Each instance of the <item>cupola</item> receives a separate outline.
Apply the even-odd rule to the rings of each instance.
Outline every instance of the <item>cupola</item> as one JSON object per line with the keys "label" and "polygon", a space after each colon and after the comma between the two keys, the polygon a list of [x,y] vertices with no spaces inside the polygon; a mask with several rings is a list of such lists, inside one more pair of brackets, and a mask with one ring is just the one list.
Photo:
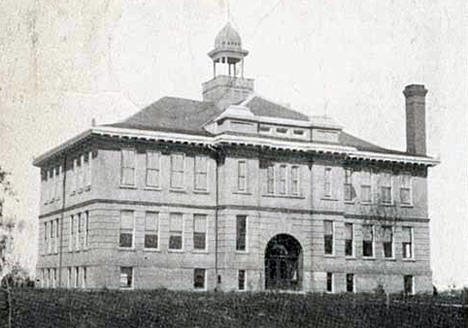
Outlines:
{"label": "cupola", "polygon": [[227,23],[219,32],[215,38],[214,49],[207,54],[212,59],[213,67],[213,79],[202,84],[203,90],[203,100],[215,102],[219,108],[224,109],[233,104],[239,103],[245,99],[253,92],[254,88],[253,79],[248,79],[244,78],[244,58],[248,55],[248,51],[242,48],[242,42],[239,33],[234,29],[230,23]]}

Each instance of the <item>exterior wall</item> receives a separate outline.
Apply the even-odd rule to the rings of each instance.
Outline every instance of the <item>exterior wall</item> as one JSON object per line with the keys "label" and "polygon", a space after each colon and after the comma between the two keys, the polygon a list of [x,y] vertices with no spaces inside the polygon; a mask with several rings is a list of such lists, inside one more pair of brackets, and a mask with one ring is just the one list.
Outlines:
{"label": "exterior wall", "polygon": [[[412,187],[413,201],[411,206],[403,206],[397,202],[387,207],[394,229],[394,259],[383,259],[382,241],[376,235],[373,259],[362,258],[362,223],[378,225],[383,223],[370,214],[369,209],[380,208],[378,202],[368,205],[360,204],[361,168],[371,164],[360,162],[353,175],[353,184],[356,190],[356,199],[344,202],[344,161],[340,159],[315,158],[281,153],[268,154],[250,150],[228,150],[225,158],[217,163],[213,155],[200,149],[177,146],[137,144],[135,187],[121,186],[120,174],[121,148],[129,145],[122,143],[101,142],[80,152],[87,153],[92,152],[91,185],[72,193],[67,181],[64,197],[46,204],[41,200],[39,225],[40,254],[37,266],[38,271],[62,266],[61,286],[67,286],[68,268],[72,268],[72,281],[75,274],[75,267],[86,268],[86,287],[91,288],[119,288],[121,266],[133,266],[134,288],[150,288],[193,289],[193,268],[206,268],[206,289],[237,290],[238,270],[246,270],[246,290],[261,290],[265,288],[265,252],[268,242],[277,234],[289,234],[299,242],[302,248],[302,290],[320,292],[326,290],[326,272],[334,273],[335,292],[345,292],[345,273],[355,273],[355,291],[371,291],[380,284],[388,291],[395,292],[403,289],[403,275],[414,275],[416,291],[430,291],[431,283],[426,171],[421,169],[413,171]],[[267,165],[297,166],[299,171],[299,193],[295,196],[288,191],[285,195],[269,194],[266,189]],[[70,216],[88,211],[89,218],[87,250],[69,251]],[[119,249],[120,210],[132,210],[135,214],[134,247],[130,249]],[[144,250],[144,223],[146,211],[159,212],[159,250]],[[160,150],[160,188],[146,188],[145,152],[148,148]],[[168,251],[170,213],[184,213],[183,251]],[[176,190],[170,188],[170,154],[175,151],[185,153],[184,189]],[[193,249],[193,214],[206,214],[208,219],[207,238],[207,251],[201,252]],[[44,222],[59,219],[62,245],[55,254],[45,254]],[[194,187],[194,159],[197,154],[207,157],[207,175],[208,187],[206,191],[197,191]],[[247,252],[236,251],[236,215],[247,215]],[[413,226],[414,259],[402,259],[402,226]],[[344,257],[344,222],[351,222],[356,226],[354,238],[355,258]],[[323,220],[332,220],[334,224],[334,254],[324,255]],[[246,190],[238,190],[238,161],[246,162]],[[326,168],[331,168],[331,196],[324,195],[325,173]],[[73,160],[78,153],[66,160],[66,176],[68,181],[74,177]],[[402,168],[394,171],[393,200],[399,200],[398,176]],[[372,163],[377,178],[380,169]],[[374,188],[378,191],[376,178]]]}

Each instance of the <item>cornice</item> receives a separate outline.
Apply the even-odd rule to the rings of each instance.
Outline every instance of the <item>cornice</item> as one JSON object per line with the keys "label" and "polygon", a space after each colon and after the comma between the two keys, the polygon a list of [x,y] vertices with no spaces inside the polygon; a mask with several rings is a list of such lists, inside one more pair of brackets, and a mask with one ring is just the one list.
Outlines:
{"label": "cornice", "polygon": [[92,127],[92,128],[71,139],[34,159],[33,165],[40,166],[52,157],[61,153],[80,142],[92,136],[106,136],[125,140],[165,142],[175,144],[193,145],[207,147],[215,150],[226,145],[233,145],[275,150],[299,152],[315,154],[342,155],[344,159],[359,160],[367,160],[379,162],[415,164],[429,166],[435,166],[441,162],[431,157],[424,157],[400,154],[382,153],[361,151],[354,147],[333,144],[317,143],[302,141],[281,140],[260,136],[254,136],[222,134],[214,136],[209,136],[172,132],[144,130],[114,127]]}

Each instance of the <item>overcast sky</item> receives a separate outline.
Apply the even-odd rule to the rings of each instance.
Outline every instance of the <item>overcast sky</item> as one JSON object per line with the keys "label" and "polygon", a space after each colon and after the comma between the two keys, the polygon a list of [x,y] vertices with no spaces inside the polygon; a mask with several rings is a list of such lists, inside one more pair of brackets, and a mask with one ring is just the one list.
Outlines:
{"label": "overcast sky", "polygon": [[[467,123],[465,114],[467,106],[467,41],[465,1],[359,1],[237,0],[230,3],[231,21],[241,35],[244,47],[250,51],[245,68],[246,76],[255,79],[257,93],[290,106],[309,115],[328,114],[344,125],[346,131],[385,147],[405,150],[405,118],[403,89],[407,84],[422,83],[430,90],[427,96],[427,129],[429,154],[441,157],[442,164],[429,171],[429,200],[433,278],[438,286],[468,282],[467,165]],[[99,124],[119,121],[167,94],[201,100],[201,83],[211,78],[211,63],[206,53],[212,49],[216,35],[226,22],[226,6],[223,0],[151,1],[73,1],[2,0],[0,6],[0,164],[12,172],[11,180],[18,193],[19,203],[9,203],[8,212],[26,221],[26,228],[17,238],[17,250],[21,252],[23,262],[33,269],[36,259],[40,171],[32,166],[32,158],[89,128],[93,117]]]}

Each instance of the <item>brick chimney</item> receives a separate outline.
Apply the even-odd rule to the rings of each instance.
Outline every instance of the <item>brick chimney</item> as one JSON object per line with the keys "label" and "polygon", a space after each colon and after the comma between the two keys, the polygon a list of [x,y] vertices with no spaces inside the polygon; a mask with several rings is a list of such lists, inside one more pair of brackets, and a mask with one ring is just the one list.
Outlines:
{"label": "brick chimney", "polygon": [[408,153],[419,155],[426,155],[426,132],[425,109],[425,97],[428,91],[423,85],[413,84],[405,87],[403,93],[406,99],[406,128],[407,150]]}

